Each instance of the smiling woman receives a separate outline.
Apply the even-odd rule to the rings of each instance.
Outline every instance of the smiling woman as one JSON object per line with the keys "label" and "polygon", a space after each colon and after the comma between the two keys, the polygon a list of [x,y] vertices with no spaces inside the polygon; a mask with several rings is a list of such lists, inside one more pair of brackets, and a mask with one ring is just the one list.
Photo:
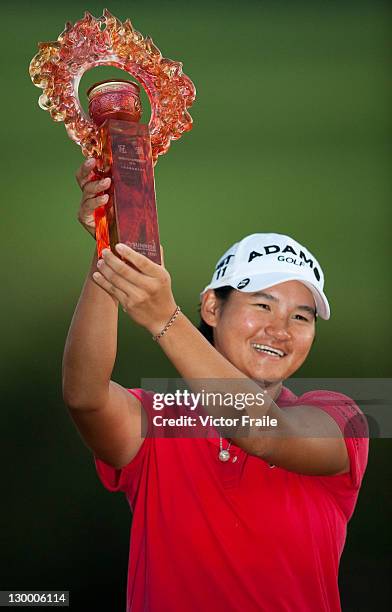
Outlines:
{"label": "smiling woman", "polygon": [[[104,249],[101,261],[94,256],[68,335],[63,361],[63,394],[73,419],[87,445],[92,450],[99,477],[106,489],[125,493],[133,514],[128,575],[127,612],[160,612],[213,610],[219,612],[278,610],[339,611],[338,567],[345,540],[347,522],[353,513],[367,460],[368,444],[365,423],[360,431],[357,425],[362,413],[351,399],[341,394],[317,390],[298,397],[282,385],[306,360],[314,340],[316,315],[327,320],[330,315],[321,266],[310,252],[290,237],[278,234],[254,234],[233,245],[218,262],[211,283],[202,291],[201,314],[203,325],[208,327],[211,344],[176,305],[168,271],[125,245],[116,245],[118,255]],[[148,330],[192,391],[251,398],[240,418],[232,401],[225,406],[200,401],[205,423],[213,428],[212,434],[186,437],[179,432],[155,435],[153,394],[140,389],[126,389],[111,380],[117,347],[117,320],[119,303],[132,320]],[[84,194],[78,218],[91,234],[92,210],[101,204],[102,185],[93,179],[93,162],[85,162],[77,177]],[[181,402],[167,403],[159,413],[161,421],[173,422],[186,411]],[[215,427],[222,415],[230,420],[234,414],[243,423],[228,437]],[[142,415],[148,420],[148,430],[142,435]],[[192,430],[196,410],[185,424]]]}
{"label": "smiling woman", "polygon": [[214,346],[251,379],[263,381],[269,388],[274,381],[278,383],[290,377],[304,362],[311,348],[315,333],[315,306],[311,291],[299,281],[288,281],[278,284],[264,292],[246,292],[234,290],[227,301],[221,304],[216,298],[214,290],[210,289],[204,294],[201,312],[204,320],[213,328]]}

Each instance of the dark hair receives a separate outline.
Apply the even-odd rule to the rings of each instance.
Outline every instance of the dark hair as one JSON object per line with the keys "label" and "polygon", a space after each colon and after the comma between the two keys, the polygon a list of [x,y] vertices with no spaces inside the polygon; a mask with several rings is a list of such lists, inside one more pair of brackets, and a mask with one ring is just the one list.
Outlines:
{"label": "dark hair", "polygon": [[[205,338],[214,346],[213,333],[213,328],[204,321],[201,315],[201,305],[199,305],[200,322],[198,326],[198,329]],[[214,289],[215,294],[219,300],[224,303],[227,301],[229,296],[234,289],[233,287],[229,286],[226,286]]]}

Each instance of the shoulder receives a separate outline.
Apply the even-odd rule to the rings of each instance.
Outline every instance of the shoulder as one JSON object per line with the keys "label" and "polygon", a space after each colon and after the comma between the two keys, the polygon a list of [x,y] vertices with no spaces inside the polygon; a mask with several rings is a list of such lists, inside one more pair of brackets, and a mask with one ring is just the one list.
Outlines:
{"label": "shoulder", "polygon": [[362,438],[368,438],[369,432],[366,417],[354,399],[343,393],[329,390],[314,390],[303,394],[297,400],[297,404],[313,406],[320,408],[329,414],[336,421],[345,437]]}
{"label": "shoulder", "polygon": [[297,403],[301,405],[314,406],[328,413],[335,421],[341,430],[346,446],[350,462],[350,471],[348,475],[354,488],[358,489],[360,485],[367,465],[369,445],[369,430],[366,417],[354,399],[341,392],[326,390],[316,390],[305,393],[298,398]]}

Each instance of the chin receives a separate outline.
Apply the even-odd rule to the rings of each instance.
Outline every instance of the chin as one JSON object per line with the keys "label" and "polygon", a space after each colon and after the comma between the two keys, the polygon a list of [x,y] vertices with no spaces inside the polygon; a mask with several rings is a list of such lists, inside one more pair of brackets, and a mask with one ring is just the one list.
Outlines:
{"label": "chin", "polygon": [[271,371],[269,368],[262,372],[261,373],[259,368],[258,371],[253,373],[249,372],[248,376],[254,380],[258,380],[267,386],[272,386],[281,383],[292,375],[292,371],[280,371],[277,368],[276,371]]}
{"label": "chin", "polygon": [[282,383],[284,379],[280,378],[266,378],[262,379],[258,378],[259,379],[253,379],[260,382],[264,388],[268,390],[269,388],[274,387]]}
{"label": "chin", "polygon": [[254,381],[259,381],[265,385],[270,386],[275,385],[283,381],[287,376],[280,375],[279,373],[263,372],[262,374],[260,371],[254,372],[249,372],[244,374]]}

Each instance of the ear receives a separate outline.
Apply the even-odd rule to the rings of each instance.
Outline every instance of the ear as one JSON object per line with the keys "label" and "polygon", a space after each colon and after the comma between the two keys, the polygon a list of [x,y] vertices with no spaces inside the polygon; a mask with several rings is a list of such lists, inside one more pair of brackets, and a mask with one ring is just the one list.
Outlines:
{"label": "ear", "polygon": [[216,327],[219,316],[220,303],[213,289],[208,289],[203,295],[201,300],[201,304],[200,313],[202,318],[206,323],[212,327]]}

